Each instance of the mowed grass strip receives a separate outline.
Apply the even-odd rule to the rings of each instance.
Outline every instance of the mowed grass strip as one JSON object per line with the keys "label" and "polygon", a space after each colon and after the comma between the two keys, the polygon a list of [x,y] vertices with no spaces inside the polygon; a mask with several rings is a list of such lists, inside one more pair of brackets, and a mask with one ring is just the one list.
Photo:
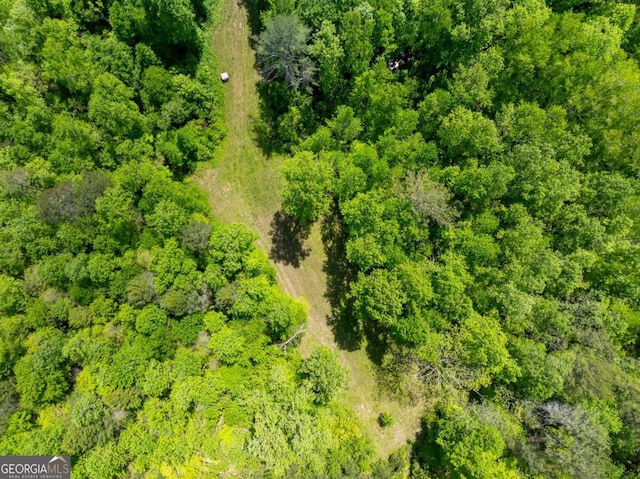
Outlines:
{"label": "mowed grass strip", "polygon": [[[259,100],[255,85],[259,78],[254,65],[255,57],[250,45],[250,32],[245,8],[236,0],[223,0],[222,19],[211,40],[221,70],[229,73],[230,79],[224,86],[227,136],[221,150],[219,159],[215,166],[204,167],[193,178],[208,194],[215,216],[225,222],[242,222],[259,233],[258,245],[266,252],[272,251],[272,221],[280,206],[283,181],[279,168],[284,158],[277,155],[266,156],[257,144],[256,121],[259,116]],[[297,266],[272,261],[277,272],[278,282],[285,293],[305,300],[309,306],[309,325],[299,349],[306,357],[317,344],[330,347],[338,352],[341,362],[348,369],[350,381],[343,397],[368,431],[380,456],[385,457],[414,438],[417,433],[424,408],[423,404],[407,404],[385,395],[378,383],[376,368],[367,355],[364,343],[359,350],[349,351],[339,348],[328,320],[331,315],[331,308],[326,298],[327,277],[323,270],[326,258],[321,237],[319,225],[315,225],[303,246],[309,253]],[[376,420],[381,412],[387,412],[394,418],[394,425],[383,429]]]}

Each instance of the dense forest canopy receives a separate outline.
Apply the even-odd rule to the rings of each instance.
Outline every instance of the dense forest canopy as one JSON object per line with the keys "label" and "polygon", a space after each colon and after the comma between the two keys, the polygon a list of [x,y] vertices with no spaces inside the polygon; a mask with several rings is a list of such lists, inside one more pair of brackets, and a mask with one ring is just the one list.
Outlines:
{"label": "dense forest canopy", "polygon": [[[400,388],[437,398],[437,405],[425,416],[424,433],[412,451],[416,477],[636,477],[640,470],[640,338],[639,214],[640,124],[639,15],[635,4],[618,2],[470,1],[403,2],[370,0],[349,2],[266,2],[254,20],[265,29],[257,36],[259,65],[270,66],[271,58],[259,54],[271,45],[272,27],[285,20],[306,37],[306,57],[315,76],[310,88],[301,88],[287,77],[265,77],[263,129],[271,135],[273,147],[292,153],[282,170],[286,180],[283,209],[306,225],[320,220],[335,233],[348,282],[341,305],[343,321],[385,351],[382,366],[395,374]],[[300,69],[300,56],[290,59]]]}
{"label": "dense forest canopy", "polygon": [[220,4],[183,1],[55,1],[8,0],[0,5],[0,333],[0,455],[70,454],[73,478],[158,477],[222,477],[338,476],[372,470],[373,447],[349,409],[333,399],[345,383],[345,373],[332,350],[319,347],[304,361],[293,347],[278,346],[305,325],[307,306],[281,293],[266,255],[253,244],[257,235],[240,224],[223,224],[213,219],[205,194],[186,178],[198,162],[213,160],[223,136],[223,99],[215,59],[206,41],[220,15]]}
{"label": "dense forest canopy", "polygon": [[[194,0],[0,0],[0,454],[67,454],[73,457],[73,477],[268,477],[635,478],[640,474],[640,68],[640,14],[634,3],[526,0],[325,0],[255,0],[247,3],[253,28],[261,98],[260,143],[289,157],[284,164],[283,212],[295,218],[303,232],[319,221],[339,270],[332,279],[339,298],[334,305],[343,329],[374,349],[388,388],[428,401],[422,431],[412,446],[378,462],[369,438],[339,396],[347,378],[333,351],[320,347],[304,359],[286,343],[306,322],[307,306],[281,293],[266,255],[253,244],[257,235],[242,225],[216,222],[204,194],[187,179],[199,162],[213,161],[224,136],[222,90],[208,36],[219,20],[219,3]],[[381,415],[381,427],[394,419]]]}

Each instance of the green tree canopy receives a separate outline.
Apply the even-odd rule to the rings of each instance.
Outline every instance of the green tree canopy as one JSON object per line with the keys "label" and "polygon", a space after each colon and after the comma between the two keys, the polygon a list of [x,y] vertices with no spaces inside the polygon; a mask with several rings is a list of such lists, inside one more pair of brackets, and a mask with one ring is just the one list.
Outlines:
{"label": "green tree canopy", "polygon": [[266,81],[281,81],[295,89],[304,88],[310,86],[314,79],[315,67],[308,53],[308,47],[309,29],[303,25],[296,14],[288,14],[286,15],[277,15],[266,22],[264,31],[257,38],[256,54],[261,74]]}

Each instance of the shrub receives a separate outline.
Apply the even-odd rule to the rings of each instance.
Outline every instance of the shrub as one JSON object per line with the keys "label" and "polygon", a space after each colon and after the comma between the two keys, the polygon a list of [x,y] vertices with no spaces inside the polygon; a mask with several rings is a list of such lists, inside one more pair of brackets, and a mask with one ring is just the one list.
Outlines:
{"label": "shrub", "polygon": [[384,428],[392,426],[394,424],[394,420],[390,413],[385,412],[381,412],[383,413],[380,413],[377,420],[380,427]]}

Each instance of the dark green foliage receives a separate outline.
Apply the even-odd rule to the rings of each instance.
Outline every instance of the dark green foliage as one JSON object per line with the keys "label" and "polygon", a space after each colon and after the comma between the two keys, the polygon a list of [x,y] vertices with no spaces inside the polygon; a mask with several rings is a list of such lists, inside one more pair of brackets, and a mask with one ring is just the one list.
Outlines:
{"label": "dark green foliage", "polygon": [[413,449],[372,465],[372,448],[337,397],[347,378],[335,354],[322,347],[302,361],[291,348],[305,322],[306,306],[281,294],[265,254],[255,246],[256,235],[241,225],[211,224],[206,198],[190,184],[172,180],[192,173],[198,161],[211,161],[220,142],[221,92],[208,42],[199,25],[218,3],[144,0],[5,1],[0,8],[0,448],[8,454],[71,453],[77,477],[245,475],[249,477],[405,477],[410,471],[414,477],[636,477],[640,467],[638,222],[640,73],[638,66],[638,15],[633,5],[613,2],[543,1],[323,2],[276,0],[248,4],[252,19],[265,26],[256,38],[265,130],[280,138],[258,138],[290,149],[284,168],[283,210],[304,228],[321,219],[334,326],[399,376],[393,380],[429,396],[424,430]]}
{"label": "dark green foliage", "polygon": [[181,239],[184,246],[197,253],[202,253],[208,250],[210,238],[212,231],[212,226],[208,223],[192,221],[182,227],[181,234]]}
{"label": "dark green foliage", "polygon": [[128,283],[126,292],[127,294],[127,301],[131,304],[138,307],[143,306],[153,301],[156,297],[156,293],[153,275],[150,271],[145,271],[145,272],[137,276]]}
{"label": "dark green foliage", "polygon": [[186,290],[170,288],[160,299],[160,305],[172,315],[178,317],[184,316],[195,312],[204,310],[207,302],[199,296],[198,292],[192,289]]}
{"label": "dark green foliage", "polygon": [[309,31],[294,13],[286,15],[277,15],[266,22],[264,30],[257,39],[256,55],[262,76],[267,81],[281,81],[295,89],[305,88],[311,85],[315,72],[315,68],[308,54],[307,46]]}
{"label": "dark green foliage", "polygon": [[[10,21],[2,15],[27,15],[8,37],[1,36],[3,69],[0,79],[3,154],[0,158],[0,448],[6,453],[31,454],[54,450],[74,456],[74,477],[111,477],[124,474],[181,475],[223,474],[240,467],[251,476],[291,469],[307,475],[332,476],[348,461],[338,454],[345,441],[362,470],[367,469],[372,450],[351,414],[315,404],[313,395],[295,380],[298,363],[293,355],[273,345],[302,330],[308,312],[304,304],[282,294],[275,284],[275,271],[255,244],[256,234],[241,225],[212,224],[207,196],[192,183],[175,181],[173,176],[191,173],[198,161],[210,161],[222,136],[218,120],[220,99],[210,51],[200,59],[201,38],[195,11],[203,18],[203,4],[118,1],[111,3],[36,4],[38,17],[24,5],[6,5],[14,14],[0,10],[0,22]],[[287,424],[283,456],[261,456],[256,449],[269,450],[269,437],[261,434],[256,397],[285,408],[295,420]],[[295,402],[271,384],[284,377]],[[209,457],[226,458],[212,467]]]}
{"label": "dark green foliage", "polygon": [[3,435],[8,424],[10,416],[16,411],[18,410],[18,403],[19,397],[15,389],[15,385],[9,380],[0,381],[0,435]]}
{"label": "dark green foliage", "polygon": [[38,201],[38,208],[42,219],[47,223],[53,224],[63,221],[75,223],[80,221],[84,217],[94,212],[96,199],[101,196],[109,184],[108,176],[104,172],[97,171],[83,174],[82,178],[75,181],[71,180],[65,180],[54,187],[42,192]]}
{"label": "dark green foliage", "polygon": [[[299,114],[301,103],[315,115],[317,125],[310,131],[276,131],[295,154],[285,167],[284,209],[304,224],[322,220],[326,251],[340,256],[326,261],[331,283],[336,331],[354,331],[354,342],[365,341],[374,360],[381,355],[403,382],[419,382],[431,394],[435,387],[442,410],[429,420],[416,470],[430,477],[510,477],[533,475],[544,477],[615,477],[638,474],[638,463],[628,459],[629,446],[637,443],[637,420],[617,391],[638,385],[637,315],[639,286],[637,273],[638,119],[640,76],[637,60],[638,15],[635,6],[613,2],[475,2],[447,1],[412,4],[369,3],[313,6],[301,1],[295,11],[313,30],[310,53],[319,64],[313,92],[280,112],[284,119]],[[275,90],[265,90],[267,106],[282,98]],[[620,437],[620,455],[609,446]],[[382,466],[374,472],[383,476],[392,474]]]}
{"label": "dark green foliage", "polygon": [[394,420],[392,416],[388,413],[387,412],[383,412],[378,415],[378,423],[380,427],[384,428],[392,426],[394,424]]}
{"label": "dark green foliage", "polygon": [[140,95],[144,105],[147,110],[155,109],[159,108],[174,97],[174,78],[169,72],[160,66],[152,65],[147,68],[143,73],[141,82],[142,88]]}
{"label": "dark green foliage", "polygon": [[142,0],[141,5],[145,13],[145,24],[141,33],[152,47],[163,57],[168,60],[173,59],[180,59],[180,55],[187,57],[189,63],[194,62],[196,55],[200,53],[201,44],[200,31],[196,22],[195,14],[192,2],[185,0],[180,0],[172,2],[166,2],[155,0]]}

